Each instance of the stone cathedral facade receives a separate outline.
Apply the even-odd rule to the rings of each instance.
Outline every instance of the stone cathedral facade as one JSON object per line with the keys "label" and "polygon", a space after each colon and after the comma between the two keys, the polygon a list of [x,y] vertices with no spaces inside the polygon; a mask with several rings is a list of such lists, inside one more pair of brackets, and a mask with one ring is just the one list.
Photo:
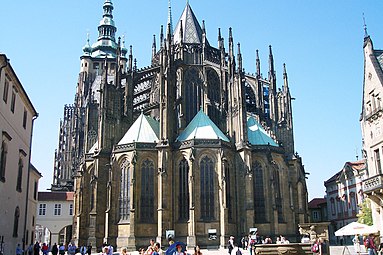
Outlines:
{"label": "stone cathedral facade", "polygon": [[287,74],[284,66],[282,85],[278,90],[271,45],[269,49],[268,76],[262,77],[260,61],[257,50],[255,74],[244,73],[240,44],[235,45],[231,28],[227,40],[222,37],[219,28],[217,47],[213,47],[207,36],[204,22],[199,23],[188,2],[177,24],[173,30],[170,5],[166,29],[161,26],[159,38],[153,37],[151,66],[137,68],[132,48],[125,48],[124,41],[116,37],[117,28],[113,19],[113,2],[105,0],[103,7],[103,15],[98,28],[98,40],[90,46],[89,40],[84,47],[74,104],[65,106],[63,119],[60,124],[59,146],[55,154],[55,164],[53,190],[75,190],[75,212],[73,230],[74,239],[79,245],[91,243],[95,247],[99,247],[105,242],[132,250],[147,245],[149,238],[155,238],[164,244],[169,230],[173,230],[176,240],[186,242],[188,247],[225,246],[230,235],[238,237],[249,233],[250,228],[256,227],[261,235],[284,235],[293,241],[299,237],[298,223],[307,222],[307,190],[304,170],[301,159],[294,149],[292,110]]}

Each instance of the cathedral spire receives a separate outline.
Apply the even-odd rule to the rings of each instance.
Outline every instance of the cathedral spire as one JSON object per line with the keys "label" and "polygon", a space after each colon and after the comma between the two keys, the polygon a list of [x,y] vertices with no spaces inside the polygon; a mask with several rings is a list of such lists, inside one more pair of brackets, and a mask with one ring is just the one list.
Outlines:
{"label": "cathedral spire", "polygon": [[115,43],[115,34],[117,30],[113,19],[113,15],[112,13],[114,8],[111,0],[105,0],[103,7],[103,17],[98,28],[99,34],[98,40],[106,39],[111,40]]}
{"label": "cathedral spire", "polygon": [[272,46],[270,44],[269,47],[269,81],[274,75],[274,63],[272,50]]}
{"label": "cathedral spire", "polygon": [[161,49],[164,45],[164,36],[163,29],[163,25],[161,25],[160,34],[160,47]]}
{"label": "cathedral spire", "polygon": [[238,69],[238,73],[241,73],[243,71],[242,68],[242,56],[241,52],[240,43],[238,43],[238,51],[237,55]]}
{"label": "cathedral spire", "polygon": [[168,0],[168,23],[167,21],[168,26],[166,27],[171,31],[167,31],[167,33],[173,34],[173,28],[172,19],[171,4],[171,0]]}
{"label": "cathedral spire", "polygon": [[257,48],[256,53],[256,77],[259,78],[261,77],[260,64],[259,52]]}
{"label": "cathedral spire", "polygon": [[283,67],[283,75],[284,83],[283,88],[284,90],[288,89],[288,80],[286,68],[286,64],[284,62]]}

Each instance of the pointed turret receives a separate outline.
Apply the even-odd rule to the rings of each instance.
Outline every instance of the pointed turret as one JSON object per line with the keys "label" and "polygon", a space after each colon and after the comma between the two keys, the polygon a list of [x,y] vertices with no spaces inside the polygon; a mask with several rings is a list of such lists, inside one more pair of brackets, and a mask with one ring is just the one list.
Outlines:
{"label": "pointed turret", "polygon": [[221,30],[222,29],[218,28],[218,48],[221,49],[222,47],[222,41]]}
{"label": "pointed turret", "polygon": [[283,67],[283,77],[284,81],[283,90],[289,89],[288,88],[288,80],[286,68],[286,64],[284,62]]}
{"label": "pointed turret", "polygon": [[168,29],[170,30],[166,32],[172,34],[173,34],[173,24],[172,19],[171,4],[171,0],[169,0],[168,3],[168,16],[167,29]]}
{"label": "pointed turret", "polygon": [[132,45],[130,45],[130,48],[128,60],[128,71],[132,71],[133,69],[131,68],[133,68],[132,64],[133,66],[133,58],[132,49]]}
{"label": "pointed turret", "polygon": [[152,51],[152,64],[155,57],[157,51],[156,48],[156,38],[154,34],[153,36]]}
{"label": "pointed turret", "polygon": [[268,74],[269,84],[269,115],[270,119],[272,122],[272,129],[275,133],[276,129],[276,124],[278,120],[277,98],[276,83],[276,79],[274,65],[274,61],[273,57],[272,48],[270,44],[269,46],[269,70]]}
{"label": "pointed turret", "polygon": [[270,44],[269,47],[269,80],[276,78],[273,76],[275,76],[274,63],[272,50],[272,46]]}
{"label": "pointed turret", "polygon": [[284,82],[283,86],[282,91],[278,93],[278,122],[277,135],[278,139],[282,144],[285,149],[285,153],[291,158],[294,153],[294,144],[293,131],[292,108],[292,102],[291,104],[292,99],[290,93],[288,83],[288,78],[285,64],[283,64],[283,76]]}
{"label": "pointed turret", "polygon": [[229,59],[228,63],[229,67],[229,76],[233,76],[234,75],[235,65],[234,50],[234,46],[232,33],[232,29],[230,26],[229,31],[229,43],[228,41],[229,47]]}
{"label": "pointed turret", "polygon": [[243,72],[242,67],[242,56],[241,52],[240,43],[238,43],[238,51],[237,55],[238,69],[238,73],[239,73]]}
{"label": "pointed turret", "polygon": [[164,38],[163,25],[161,25],[160,34],[160,48],[164,47]]}
{"label": "pointed turret", "polygon": [[258,48],[256,51],[256,76],[258,79],[261,78],[260,62],[259,53]]}

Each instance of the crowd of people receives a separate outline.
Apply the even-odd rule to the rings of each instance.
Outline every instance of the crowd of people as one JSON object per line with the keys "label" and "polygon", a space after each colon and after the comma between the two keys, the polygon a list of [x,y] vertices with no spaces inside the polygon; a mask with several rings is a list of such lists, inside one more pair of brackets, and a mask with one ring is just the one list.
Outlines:
{"label": "crowd of people", "polygon": [[[63,243],[59,244],[55,243],[51,246],[50,246],[46,243],[41,243],[37,242],[34,244],[30,244],[27,249],[27,253],[25,254],[32,255],[48,255],[49,253],[53,255],[74,255],[78,253],[81,253],[81,255],[90,255],[91,253],[92,247],[91,245],[85,246],[85,245],[78,247],[75,244],[71,243],[67,244],[69,245],[64,245]],[[23,252],[19,246],[19,244],[17,248],[16,246],[16,255],[23,254]]]}
{"label": "crowd of people", "polygon": [[355,235],[353,239],[352,240],[354,248],[355,253],[359,255],[362,253],[362,245],[364,246],[366,251],[367,251],[368,255],[383,255],[383,237],[380,238],[379,243],[377,239],[378,238],[375,238],[374,234],[370,234],[367,236],[363,236],[362,240],[363,244],[361,244],[360,239],[361,239],[359,235]]}
{"label": "crowd of people", "polygon": [[[254,248],[254,245],[259,244],[270,244],[274,243],[271,237],[270,236],[266,236],[264,237],[259,235],[258,232],[253,232],[255,233],[250,233],[250,234],[241,238],[241,245],[242,249],[251,251],[250,252],[251,255]],[[277,237],[276,236],[275,244],[286,244],[290,243],[289,240],[285,237],[281,235]],[[234,241],[234,236],[230,236],[228,244],[229,250],[231,245]]]}

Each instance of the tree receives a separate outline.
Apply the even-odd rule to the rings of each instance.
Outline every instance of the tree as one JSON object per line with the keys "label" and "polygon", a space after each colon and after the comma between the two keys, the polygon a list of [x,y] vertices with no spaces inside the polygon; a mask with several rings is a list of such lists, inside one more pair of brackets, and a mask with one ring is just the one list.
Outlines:
{"label": "tree", "polygon": [[364,199],[364,201],[360,204],[359,205],[360,210],[359,214],[357,214],[359,224],[360,223],[365,224],[370,226],[373,225],[372,212],[370,204],[370,202],[368,199]]}

